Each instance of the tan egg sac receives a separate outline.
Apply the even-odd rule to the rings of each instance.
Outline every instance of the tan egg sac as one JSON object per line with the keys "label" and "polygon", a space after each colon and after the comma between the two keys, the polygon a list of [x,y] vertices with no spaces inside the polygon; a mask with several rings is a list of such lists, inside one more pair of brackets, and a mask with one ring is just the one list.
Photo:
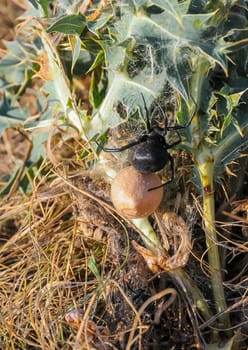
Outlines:
{"label": "tan egg sac", "polygon": [[162,199],[163,195],[163,188],[155,189],[157,190],[147,191],[150,189],[157,186],[161,185],[161,180],[159,176],[155,173],[145,174],[138,172],[134,167],[130,166],[123,169],[119,172],[115,178],[112,183],[111,190],[111,196],[113,204],[118,211],[124,216],[131,218],[135,218],[144,217],[149,215],[153,213],[158,207]]}

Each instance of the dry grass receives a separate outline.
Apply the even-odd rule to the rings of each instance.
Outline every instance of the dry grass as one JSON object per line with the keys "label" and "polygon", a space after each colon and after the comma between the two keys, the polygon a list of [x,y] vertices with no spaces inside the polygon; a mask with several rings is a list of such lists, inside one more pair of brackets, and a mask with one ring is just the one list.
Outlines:
{"label": "dry grass", "polygon": [[55,178],[48,186],[42,184],[46,179],[42,178],[41,183],[33,187],[32,195],[27,198],[17,195],[4,204],[1,211],[2,232],[8,230],[10,224],[15,226],[15,234],[7,236],[1,247],[0,257],[1,273],[0,292],[1,306],[1,341],[6,349],[29,348],[55,349],[62,343],[64,349],[69,348],[73,338],[69,331],[64,318],[67,312],[74,308],[82,308],[85,312],[92,298],[95,300],[89,313],[97,307],[106,292],[104,292],[108,285],[107,276],[110,272],[114,275],[122,257],[119,249],[117,260],[109,261],[108,254],[117,238],[111,239],[115,224],[113,219],[107,220],[102,207],[96,205],[92,199],[83,198],[85,211],[83,216],[76,213],[77,201],[63,182]]}
{"label": "dry grass", "polygon": [[[117,215],[109,200],[109,184],[104,181],[102,175],[85,168],[86,160],[80,161],[78,152],[82,146],[76,139],[71,139],[62,147],[57,135],[55,139],[60,152],[47,152],[53,155],[53,163],[45,160],[31,183],[32,190],[27,196],[17,191],[10,197],[2,197],[1,216],[0,285],[1,319],[0,336],[1,346],[8,349],[125,349],[132,344],[133,339],[137,340],[133,349],[155,349],[163,345],[172,348],[175,343],[178,349],[183,349],[183,344],[193,348],[201,348],[202,337],[214,323],[215,317],[205,324],[198,321],[185,291],[173,289],[174,279],[165,274],[153,275],[144,264],[143,259],[129,243],[130,239],[134,239],[140,243],[140,239],[130,223]],[[222,239],[221,244],[228,248],[228,266],[232,266],[229,272],[231,280],[225,284],[228,291],[230,308],[233,312],[233,324],[237,330],[240,324],[245,329],[246,306],[247,260],[245,240],[247,219],[243,214],[247,215],[247,200],[237,204],[231,212],[226,207],[220,212],[233,220],[227,224],[223,220],[219,228]],[[203,237],[196,237],[199,215],[195,211],[189,228],[195,227],[194,240],[194,253],[201,262],[206,252],[200,246],[203,242]],[[187,269],[194,277],[200,287],[207,283],[207,277],[203,273],[199,273],[199,265],[192,256]],[[169,293],[173,299],[168,305],[165,296]],[[68,150],[74,149],[75,154],[68,157]],[[201,267],[208,275],[206,263]],[[236,237],[239,232],[243,232],[244,237]],[[185,208],[182,200],[178,207]],[[210,299],[209,291],[205,296]],[[93,159],[89,152],[88,159]]]}

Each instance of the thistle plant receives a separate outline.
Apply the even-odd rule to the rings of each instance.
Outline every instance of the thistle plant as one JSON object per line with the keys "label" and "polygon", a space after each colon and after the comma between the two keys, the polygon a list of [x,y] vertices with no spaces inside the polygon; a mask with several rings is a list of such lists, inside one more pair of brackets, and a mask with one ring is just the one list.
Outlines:
{"label": "thistle plant", "polygon": [[[224,330],[228,330],[230,326],[229,314],[225,312],[227,306],[223,282],[225,262],[221,261],[215,214],[215,194],[217,186],[221,184],[229,166],[247,151],[248,138],[247,75],[247,68],[242,59],[246,59],[248,51],[247,28],[247,2],[231,0],[225,1],[187,1],[166,0],[140,1],[136,0],[101,3],[90,8],[82,8],[79,2],[72,3],[61,0],[57,2],[56,19],[52,17],[46,1],[30,2],[33,6],[25,16],[34,16],[32,27],[36,34],[35,44],[30,52],[29,46],[19,43],[7,45],[9,53],[0,63],[0,70],[4,76],[6,95],[1,107],[1,112],[6,122],[16,123],[16,112],[20,110],[18,103],[12,96],[13,83],[18,87],[17,97],[30,78],[39,72],[42,62],[36,59],[45,52],[50,78],[43,87],[46,94],[37,93],[42,119],[38,121],[25,123],[25,128],[31,130],[51,125],[54,121],[50,114],[55,115],[57,125],[68,123],[74,126],[85,141],[96,151],[95,139],[103,137],[108,130],[124,123],[118,107],[121,102],[125,107],[128,122],[132,122],[139,105],[142,113],[143,97],[149,107],[159,98],[164,99],[166,87],[170,87],[177,102],[177,117],[180,124],[185,124],[195,109],[195,115],[190,126],[181,132],[184,141],[177,147],[192,155],[192,180],[202,202],[202,223],[207,250],[209,274],[213,293],[214,307],[211,311],[204,298],[202,292],[181,267],[169,272],[185,288],[207,322],[216,312]],[[92,108],[92,114],[80,107],[72,92],[69,78],[81,63],[85,75],[90,74],[91,78],[89,97]],[[160,254],[167,254],[147,218],[132,221],[141,232],[145,247],[155,258]],[[70,65],[68,74],[63,63],[65,51],[70,52]],[[33,165],[40,155],[36,146],[32,154]],[[18,65],[18,80],[14,82],[12,67]],[[63,43],[55,47],[56,39],[63,37]],[[116,169],[105,169],[113,175]],[[24,121],[28,113],[22,110]],[[227,336],[231,338],[232,334],[227,331]],[[226,348],[230,348],[231,339]],[[2,130],[7,125],[2,123]]]}

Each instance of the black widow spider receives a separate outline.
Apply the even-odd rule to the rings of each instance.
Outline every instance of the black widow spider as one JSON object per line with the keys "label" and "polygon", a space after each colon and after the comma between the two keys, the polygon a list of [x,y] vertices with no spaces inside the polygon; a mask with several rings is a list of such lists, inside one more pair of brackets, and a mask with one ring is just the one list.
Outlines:
{"label": "black widow spider", "polygon": [[[149,191],[162,187],[166,185],[174,180],[174,161],[172,157],[167,151],[181,142],[181,137],[178,131],[187,128],[190,124],[196,112],[196,104],[194,100],[195,108],[188,122],[184,125],[167,126],[166,123],[163,128],[158,125],[152,128],[148,117],[149,113],[143,94],[141,94],[145,110],[145,117],[147,129],[147,133],[132,141],[123,147],[115,148],[102,148],[103,151],[108,152],[121,152],[133,147],[129,156],[129,163],[141,173],[150,173],[157,172],[163,169],[168,162],[170,162],[171,177],[167,182],[160,185],[161,186],[154,187],[148,190]],[[180,139],[171,144],[167,144],[165,137],[168,131],[175,131]]]}

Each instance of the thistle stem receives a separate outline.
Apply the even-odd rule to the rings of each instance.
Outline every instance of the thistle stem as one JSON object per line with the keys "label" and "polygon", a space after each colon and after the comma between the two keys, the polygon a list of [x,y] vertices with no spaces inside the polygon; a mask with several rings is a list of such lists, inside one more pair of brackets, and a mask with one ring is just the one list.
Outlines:
{"label": "thistle stem", "polygon": [[[208,256],[209,269],[213,293],[215,303],[216,313],[223,312],[227,307],[226,303],[222,277],[222,267],[220,261],[218,242],[215,223],[215,211],[214,188],[213,178],[214,172],[214,158],[211,153],[210,150],[204,147],[196,158],[196,164],[198,168],[203,190],[203,223]],[[229,328],[230,325],[229,314],[223,314],[218,318],[223,324],[224,328]]]}
{"label": "thistle stem", "polygon": [[[186,296],[189,295],[190,303],[193,302],[193,305],[197,307],[200,311],[206,322],[213,316],[205,299],[202,293],[198,287],[189,275],[181,268],[176,268],[176,269],[168,271],[167,272],[180,288],[184,291]],[[136,219],[132,221],[137,227],[141,233],[141,237],[144,243],[148,249],[156,254],[157,251],[163,249],[160,242],[147,218],[143,218],[141,219]]]}
{"label": "thistle stem", "polygon": [[[206,320],[210,320],[213,315],[201,291],[193,280],[187,273],[186,271],[181,268],[177,268],[177,269],[169,271],[168,273],[170,276],[182,290],[185,294],[185,296],[190,298],[189,303],[200,311],[205,321]],[[193,305],[192,303],[193,300]]]}
{"label": "thistle stem", "polygon": [[[215,159],[210,146],[205,141],[202,123],[202,119],[197,112],[191,124],[192,146],[192,152],[194,156],[195,164],[198,171],[201,183],[203,202],[203,225],[205,233],[205,239],[207,248],[209,269],[216,312],[223,312],[227,307],[226,303],[222,277],[222,267],[220,261],[218,242],[216,231],[215,218],[214,178],[214,171]],[[208,61],[201,57],[197,62],[195,71],[191,80],[191,93],[196,101],[200,101],[206,77],[210,68]],[[229,314],[222,314],[219,318],[225,328],[229,328],[230,324]]]}

